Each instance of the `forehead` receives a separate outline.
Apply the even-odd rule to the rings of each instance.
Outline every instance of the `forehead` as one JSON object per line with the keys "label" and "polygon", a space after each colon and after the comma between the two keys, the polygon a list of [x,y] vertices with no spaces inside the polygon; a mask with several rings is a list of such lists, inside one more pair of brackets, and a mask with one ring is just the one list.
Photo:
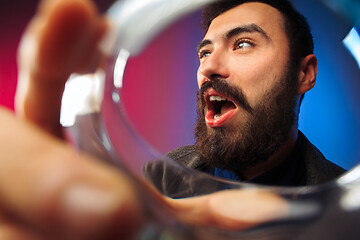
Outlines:
{"label": "forehead", "polygon": [[270,36],[275,36],[281,34],[283,37],[285,34],[285,26],[283,17],[280,11],[266,4],[257,2],[249,2],[237,6],[223,13],[217,17],[212,21],[206,34],[204,38],[211,38],[216,36],[222,34],[228,30],[240,25],[255,24],[259,26]]}

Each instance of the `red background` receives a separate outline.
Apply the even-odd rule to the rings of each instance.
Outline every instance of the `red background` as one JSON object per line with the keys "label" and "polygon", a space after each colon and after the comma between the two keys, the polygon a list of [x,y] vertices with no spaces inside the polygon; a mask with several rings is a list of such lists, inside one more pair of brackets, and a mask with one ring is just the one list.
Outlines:
{"label": "red background", "polygon": [[[17,73],[16,56],[17,48],[22,34],[27,24],[35,13],[39,0],[11,0],[13,1],[2,0],[0,3],[0,104],[9,108],[14,109],[14,97],[16,86]],[[105,11],[112,1],[110,0],[97,0],[96,3],[101,11]]]}

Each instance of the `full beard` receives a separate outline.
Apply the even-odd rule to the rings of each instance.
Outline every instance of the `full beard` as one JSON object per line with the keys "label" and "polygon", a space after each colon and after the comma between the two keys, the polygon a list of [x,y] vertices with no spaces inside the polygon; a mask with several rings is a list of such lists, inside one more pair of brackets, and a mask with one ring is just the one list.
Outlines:
{"label": "full beard", "polygon": [[[298,119],[297,96],[297,88],[296,71],[289,70],[282,78],[281,81],[264,95],[263,99],[253,108],[249,105],[244,95],[241,91],[227,85],[224,80],[216,79],[199,91],[198,96],[198,119],[194,129],[196,141],[196,147],[202,159],[210,166],[233,171],[239,175],[245,170],[264,162],[274,154],[287,139],[291,128]],[[248,112],[250,117],[243,123],[239,123],[234,127],[227,127],[209,128],[205,123],[205,117],[204,113],[205,101],[203,97],[203,92],[210,87],[221,93],[227,94],[231,93],[231,98],[237,100],[237,104],[244,108]]]}

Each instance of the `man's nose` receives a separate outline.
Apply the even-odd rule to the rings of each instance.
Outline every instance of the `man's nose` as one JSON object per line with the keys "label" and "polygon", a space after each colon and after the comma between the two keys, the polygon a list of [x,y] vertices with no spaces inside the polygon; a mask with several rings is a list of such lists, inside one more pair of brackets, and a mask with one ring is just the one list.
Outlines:
{"label": "man's nose", "polygon": [[201,85],[206,81],[211,80],[215,78],[221,78],[225,79],[229,77],[230,73],[227,64],[227,60],[226,56],[227,55],[222,52],[218,51],[213,51],[208,57],[207,55],[201,64],[200,64],[199,68],[199,72],[202,78],[199,83]]}

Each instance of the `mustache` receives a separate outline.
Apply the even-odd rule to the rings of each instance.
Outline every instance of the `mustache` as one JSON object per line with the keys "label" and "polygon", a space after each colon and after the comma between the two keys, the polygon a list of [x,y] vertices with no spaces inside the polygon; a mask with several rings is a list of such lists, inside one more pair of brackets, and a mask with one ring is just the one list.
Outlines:
{"label": "mustache", "polygon": [[205,102],[204,95],[205,91],[211,88],[215,90],[217,92],[229,98],[247,111],[252,114],[254,110],[253,109],[250,105],[245,95],[242,90],[235,87],[231,86],[224,80],[220,78],[215,78],[207,82],[203,83],[198,93],[199,98],[203,105],[204,106],[205,106]]}

